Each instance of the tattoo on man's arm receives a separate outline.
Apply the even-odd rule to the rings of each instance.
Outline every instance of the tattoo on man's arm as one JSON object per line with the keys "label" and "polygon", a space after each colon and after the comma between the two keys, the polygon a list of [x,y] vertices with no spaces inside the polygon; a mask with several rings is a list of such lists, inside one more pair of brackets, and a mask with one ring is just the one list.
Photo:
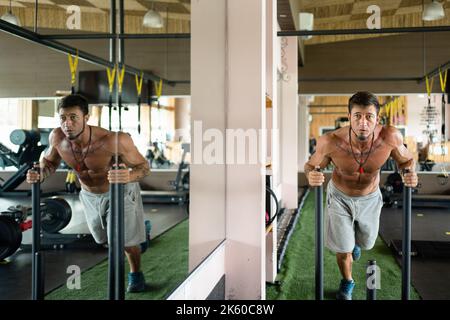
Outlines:
{"label": "tattoo on man's arm", "polygon": [[132,168],[131,172],[133,180],[139,180],[149,174],[149,169],[147,165],[146,164],[142,164]]}
{"label": "tattoo on man's arm", "polygon": [[45,180],[45,179],[56,171],[56,167],[55,164],[48,160],[44,158],[43,161],[43,166],[40,168],[41,172],[41,179],[42,181]]}
{"label": "tattoo on man's arm", "polygon": [[406,161],[402,163],[401,163],[398,165],[399,169],[403,170],[404,169],[414,170],[414,164],[415,166],[414,159],[410,159]]}

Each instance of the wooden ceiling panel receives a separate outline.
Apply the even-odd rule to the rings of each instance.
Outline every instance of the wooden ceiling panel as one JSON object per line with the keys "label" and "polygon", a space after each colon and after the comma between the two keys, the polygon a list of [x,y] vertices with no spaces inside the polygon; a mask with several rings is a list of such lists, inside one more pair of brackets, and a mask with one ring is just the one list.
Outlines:
{"label": "wooden ceiling panel", "polygon": [[[153,1],[147,0],[124,0],[125,11],[131,10],[132,11],[147,11],[153,6],[156,11],[165,12],[168,10],[170,13],[185,14],[190,14],[190,0],[157,0]],[[96,8],[109,11],[110,5],[110,0],[38,0],[39,8],[43,7],[48,8],[47,6],[57,6],[65,8],[70,5],[75,5],[87,8]],[[15,0],[11,2],[13,7],[34,7],[35,3],[35,0]],[[0,0],[0,6],[9,6],[9,0]]]}
{"label": "wooden ceiling panel", "polygon": [[295,26],[294,24],[292,12],[289,0],[277,0],[277,4],[278,24],[280,25],[280,29],[283,30],[295,30]]}
{"label": "wooden ceiling panel", "polygon": [[381,11],[397,9],[399,6],[401,2],[401,0],[371,0],[367,1],[358,1],[354,2],[353,7],[352,14],[356,14],[367,13],[367,8],[372,5],[377,5],[380,7]]}
{"label": "wooden ceiling panel", "polygon": [[397,14],[398,16],[403,15],[415,13],[422,13],[422,5],[417,5],[419,6],[399,7],[401,8],[397,9]]}
{"label": "wooden ceiling panel", "polygon": [[399,6],[400,8],[407,7],[422,6],[423,0],[402,0]]}
{"label": "wooden ceiling panel", "polygon": [[317,19],[314,19],[314,24],[317,25],[325,25],[338,22],[345,22],[351,20],[353,16],[351,15],[341,15],[343,16],[329,17]]}
{"label": "wooden ceiling panel", "polygon": [[82,7],[96,7],[94,4],[86,0],[79,0],[75,1],[69,0],[52,0],[53,3],[57,5],[62,5],[66,6],[75,5]]}
{"label": "wooden ceiling panel", "polygon": [[177,0],[156,1],[140,0],[136,0],[147,10],[152,8],[156,11],[162,12],[166,12],[168,10],[173,13],[183,13],[188,15],[189,11],[184,4]]}
{"label": "wooden ceiling panel", "polygon": [[325,18],[333,16],[338,16],[351,14],[352,13],[353,5],[351,4],[341,4],[343,5],[338,5],[322,7],[318,7],[313,9],[312,12],[313,13],[315,18]]}
{"label": "wooden ceiling panel", "polygon": [[323,0],[319,1],[315,0],[296,0],[299,1],[302,9],[313,9],[319,7],[325,7],[329,6],[347,4],[351,4],[355,2],[355,0]]}
{"label": "wooden ceiling panel", "polygon": [[[409,27],[450,25],[450,0],[439,0],[446,9],[446,18],[431,22],[425,22],[421,20],[422,8],[422,0],[284,0],[277,0],[278,20],[281,30],[295,30],[296,20],[299,12],[310,12],[314,14],[314,30],[351,29],[366,28],[366,22],[371,13],[366,13],[369,5],[378,5],[381,10],[382,28],[395,27]],[[161,12],[165,19],[167,11],[171,21],[184,26],[190,19],[190,0],[135,0],[125,0],[125,13],[136,18],[135,24],[137,26],[144,13],[152,7],[157,11]],[[111,0],[39,0],[39,5],[48,15],[52,9],[61,13],[68,5],[79,5],[82,11],[89,14],[100,13],[108,13]],[[307,45],[339,41],[345,41],[364,38],[370,38],[374,35],[347,35],[343,36],[316,36],[304,42]],[[20,14],[25,15],[25,21],[29,15],[28,11],[33,9],[35,0],[14,0],[12,4]],[[4,11],[9,4],[8,0],[0,0],[0,12]],[[175,28],[186,32],[190,31],[189,25],[187,30],[185,27]],[[138,29],[134,32],[145,32]],[[424,0],[426,4],[432,0]],[[55,25],[56,29],[60,27]],[[91,31],[95,31],[94,27]]]}
{"label": "wooden ceiling panel", "polygon": [[[26,4],[26,3],[35,5],[35,0],[22,0],[18,1],[14,0],[16,1],[12,1],[12,6],[18,5],[22,6],[22,4],[20,3]],[[53,4],[54,6],[54,2],[50,0],[40,0],[38,1],[39,5],[44,4]],[[4,1],[0,1],[0,5],[9,5],[9,0],[2,0]]]}
{"label": "wooden ceiling panel", "polygon": [[147,7],[142,5],[139,1],[135,0],[128,0],[124,2],[124,7],[125,11],[135,10],[138,11],[147,11],[148,9]]}
{"label": "wooden ceiling panel", "polygon": [[[291,5],[291,8],[298,8],[299,12],[309,12],[314,14],[314,30],[358,29],[362,28],[366,28],[366,23],[371,14],[367,12],[368,7],[372,5],[376,5],[380,7],[381,13],[381,28],[404,27],[439,26],[446,26],[450,25],[450,0],[438,0],[443,4],[446,11],[446,18],[437,21],[425,22],[421,18],[423,9],[422,0],[322,0],[318,1],[314,0],[289,0],[296,5]],[[309,40],[305,41],[305,45],[317,44],[340,41],[344,41],[383,36],[390,36],[388,35],[339,35],[337,36],[316,36]],[[432,0],[424,0],[426,5]],[[292,15],[297,16],[298,12],[293,12]]]}
{"label": "wooden ceiling panel", "polygon": [[85,0],[87,1],[99,8],[101,9],[105,9],[109,10],[110,6],[110,0]]}

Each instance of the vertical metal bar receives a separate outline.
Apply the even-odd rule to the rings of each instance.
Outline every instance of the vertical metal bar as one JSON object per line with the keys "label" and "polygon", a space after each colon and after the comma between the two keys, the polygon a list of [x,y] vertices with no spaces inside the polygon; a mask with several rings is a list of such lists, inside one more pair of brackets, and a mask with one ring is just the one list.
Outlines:
{"label": "vertical metal bar", "polygon": [[[112,290],[112,300],[124,300],[125,296],[124,280],[125,282],[124,272],[125,268],[124,263],[124,184],[116,183],[112,183],[110,186],[110,202],[111,208],[110,212],[111,216],[110,219],[111,223],[110,232],[110,241],[113,252],[113,261],[109,262],[113,264],[114,275],[114,288],[109,287],[111,293]],[[116,164],[114,164],[112,169],[117,169],[120,167]]]}
{"label": "vertical metal bar", "polygon": [[117,241],[116,248],[116,280],[115,278],[116,286],[116,300],[125,300],[125,292],[124,283],[125,279],[124,250],[124,184],[117,184],[117,193],[116,198],[117,203],[116,222],[116,237]]}
{"label": "vertical metal bar", "polygon": [[118,98],[117,96],[118,104],[117,104],[119,115],[119,131],[122,131],[122,97],[121,93],[118,93]]}
{"label": "vertical metal bar", "polygon": [[[125,64],[125,52],[124,39],[123,39],[119,37],[118,39],[119,49],[118,58],[119,70],[116,71],[118,72],[123,68]],[[124,2],[123,0],[119,0],[119,32],[118,34],[119,36],[124,34]],[[119,103],[118,101],[119,121],[119,131],[121,131],[122,127],[122,123],[121,125],[122,119],[122,110],[121,95],[118,91],[118,97]]]}
{"label": "vertical metal bar", "polygon": [[369,260],[368,263],[366,273],[366,299],[369,300],[376,300],[376,292],[377,278],[379,275],[377,274],[376,261],[374,260]]}
{"label": "vertical metal bar", "polygon": [[315,295],[316,300],[323,300],[324,296],[323,295],[323,187],[322,185],[315,188],[315,195],[316,203],[315,207],[316,211],[316,217],[315,221],[316,225],[316,237],[315,241],[316,245],[315,250]]}
{"label": "vertical metal bar", "polygon": [[123,66],[125,63],[125,54],[124,41],[120,36],[124,34],[124,19],[125,15],[124,8],[124,2],[123,0],[119,0],[119,40],[118,38],[119,44],[119,61]]}
{"label": "vertical metal bar", "polygon": [[116,272],[115,263],[116,265],[115,258],[115,233],[114,235],[115,229],[115,221],[116,223],[115,217],[117,209],[117,205],[115,201],[116,197],[115,198],[117,184],[110,184],[110,215],[108,223],[108,300],[115,300],[115,284]]}
{"label": "vertical metal bar", "polygon": [[109,127],[110,132],[112,128],[112,93],[109,94],[108,111]]}
{"label": "vertical metal bar", "polygon": [[403,229],[402,252],[402,300],[410,300],[410,276],[411,270],[410,266],[411,262],[411,201],[412,193],[411,187],[404,186],[403,195]]}
{"label": "vertical metal bar", "polygon": [[[116,300],[124,300],[125,296],[124,283],[125,279],[124,256],[124,184],[118,184],[117,187],[116,196],[117,206],[115,232],[117,242],[115,255],[116,263],[116,274],[115,285],[116,283],[115,296]],[[119,38],[118,40],[119,46],[118,60],[119,68],[117,72],[123,68],[125,63],[124,54],[124,40]],[[124,0],[119,0],[119,35],[124,33]],[[122,128],[121,121],[122,100],[121,93],[117,89],[117,99],[119,114],[119,132]],[[116,161],[118,155],[116,153]],[[120,165],[116,162],[116,166]],[[116,140],[117,144],[118,140]]]}
{"label": "vertical metal bar", "polygon": [[[116,37],[111,38],[110,41],[110,62],[114,65],[116,64],[117,60],[117,54],[116,25],[117,24],[116,19],[116,0],[111,0],[110,21],[110,33]],[[110,94],[109,113],[109,130],[111,130],[112,124],[112,97]]]}
{"label": "vertical metal bar", "polygon": [[35,0],[35,10],[34,14],[35,12],[34,21],[34,32],[37,33],[38,29],[38,0]]}
{"label": "vertical metal bar", "polygon": [[[441,110],[441,117],[442,121],[441,130],[441,143],[443,143],[446,141],[446,137],[445,116],[445,109],[446,105],[445,96],[445,92],[442,93]],[[445,151],[443,150],[440,151],[443,152]],[[445,153],[441,153],[443,154]],[[445,88],[444,89],[445,91]]]}
{"label": "vertical metal bar", "polygon": [[[32,183],[32,300],[43,300],[44,296],[44,289],[43,258],[40,245],[41,243],[40,235],[41,227],[40,196],[40,182]],[[37,170],[39,174],[39,163],[34,163],[34,170]]]}
{"label": "vertical metal bar", "polygon": [[139,94],[138,101],[138,105],[137,103],[138,111],[138,132],[140,135],[141,131],[141,97]]}
{"label": "vertical metal bar", "polygon": [[[116,36],[116,0],[111,0],[110,7],[110,32],[111,34]],[[110,61],[113,63],[117,62],[116,61],[116,37],[114,37],[110,39]]]}
{"label": "vertical metal bar", "polygon": [[[109,263],[108,268],[108,299],[113,300],[115,296],[115,276],[116,272],[115,267],[114,243],[110,240],[113,238],[115,227],[115,218],[114,220],[115,208],[116,206],[114,202],[115,197],[114,196],[116,185],[110,184],[110,213],[108,229],[109,229],[108,245],[108,259]],[[111,0],[110,5],[110,33],[114,35],[116,34],[116,0]],[[116,59],[116,38],[111,38],[109,43],[110,45],[110,61],[115,65]],[[112,100],[112,96],[110,93],[109,110],[109,130],[111,130]]]}

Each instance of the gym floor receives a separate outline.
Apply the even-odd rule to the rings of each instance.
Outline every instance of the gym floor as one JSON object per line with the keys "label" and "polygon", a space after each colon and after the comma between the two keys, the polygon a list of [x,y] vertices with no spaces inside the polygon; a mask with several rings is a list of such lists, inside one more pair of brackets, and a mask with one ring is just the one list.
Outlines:
{"label": "gym floor", "polygon": [[[450,299],[450,270],[448,267],[450,263],[450,258],[447,251],[440,257],[433,257],[420,254],[411,258],[411,280],[414,286],[422,298],[426,300],[431,300]],[[447,234],[450,230],[450,215],[447,209],[412,208],[412,224],[411,229],[412,241],[435,241],[444,244],[448,249],[450,245],[450,236]],[[402,208],[383,208],[380,220],[380,235],[386,243],[390,244],[392,240],[398,240],[402,238]],[[400,264],[401,256],[396,255],[396,259]]]}
{"label": "gym floor", "polygon": [[[416,208],[412,207],[412,252],[417,251],[417,255],[412,257],[411,273],[411,281],[414,288],[411,293],[411,298],[416,300],[420,297],[425,300],[450,300],[450,270],[448,266],[450,262],[450,217],[447,209]],[[291,240],[286,251],[286,255],[277,280],[277,284],[267,286],[267,298],[272,299],[314,299],[314,253],[309,248],[314,247],[314,196],[310,194],[301,210],[301,214]],[[363,251],[362,261],[373,258],[382,265],[386,273],[384,277],[381,269],[381,285],[382,289],[379,293],[379,299],[400,299],[400,276],[401,256],[395,251],[392,245],[389,249],[385,244],[390,244],[392,240],[399,240],[402,236],[402,208],[386,208],[382,210],[380,221],[380,238],[374,248],[370,251]],[[328,250],[325,250],[325,288],[330,288],[330,282],[333,292],[326,299],[334,299],[334,284],[340,276],[336,270],[334,256],[328,257]],[[365,292],[356,286],[355,299],[365,299]],[[356,263],[354,267],[355,276],[366,273],[361,268],[361,263]],[[418,241],[439,244],[431,247],[425,246],[419,247],[415,245]],[[358,280],[364,284],[364,277]]]}
{"label": "gym floor", "polygon": [[[105,248],[95,246],[93,248],[83,249],[47,250],[45,256],[45,291],[48,292],[66,282],[68,275],[66,272],[68,266],[73,265],[79,266],[82,272],[96,265],[107,258],[108,252]],[[16,253],[0,264],[0,300],[23,300],[30,299],[31,291],[31,256],[29,251],[19,249]],[[187,218],[187,214],[185,208],[177,205],[157,204],[144,204],[145,219],[150,219],[152,224],[151,239],[155,238]],[[82,205],[78,199],[78,195],[72,195],[64,194],[62,197],[69,203],[72,209],[72,218],[68,226],[60,232],[69,234],[76,233],[90,233],[85,220]],[[9,206],[13,206],[19,204],[30,207],[31,203],[30,197],[0,197],[0,210],[6,210]],[[29,230],[23,233],[23,244],[31,243],[31,231]]]}

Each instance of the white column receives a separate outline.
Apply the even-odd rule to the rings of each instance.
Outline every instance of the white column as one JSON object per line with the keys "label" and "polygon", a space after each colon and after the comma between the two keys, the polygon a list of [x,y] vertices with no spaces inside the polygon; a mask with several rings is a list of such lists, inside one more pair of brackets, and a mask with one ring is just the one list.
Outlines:
{"label": "white column", "polygon": [[225,80],[226,60],[225,1],[195,0],[191,5],[191,138],[190,195],[189,239],[189,271],[193,270],[225,237],[226,226],[225,221],[225,165],[223,160],[212,163],[203,161],[203,153],[206,148],[213,143],[210,139],[204,139],[204,132],[208,130],[224,135],[226,122],[226,99]]}
{"label": "white column", "polygon": [[[228,164],[226,175],[226,231],[227,239],[226,262],[226,299],[265,299],[265,234],[264,221],[265,199],[265,173],[266,139],[262,138],[258,140],[259,157],[259,163],[253,164],[247,160],[247,164]],[[246,0],[244,5],[242,0],[228,0],[225,14],[227,18],[227,78],[226,85],[228,89],[227,114],[227,128],[234,129],[241,129],[253,133],[265,128],[266,51],[265,47],[266,43],[266,1],[254,0]],[[253,147],[247,144],[245,152],[247,156],[254,156]],[[227,157],[230,152],[230,141],[227,140]]]}
{"label": "white column", "polygon": [[281,149],[281,164],[282,202],[284,208],[293,209],[297,208],[298,202],[298,167],[298,163],[297,159],[298,155],[298,71],[297,63],[298,59],[298,50],[297,37],[286,37],[282,42],[281,57],[284,68],[281,90],[281,120],[280,133],[281,141],[280,145]]}
{"label": "white column", "polygon": [[[266,110],[267,120],[266,118],[267,128],[267,153],[270,157],[271,166],[267,174],[271,175],[271,187],[279,199],[280,195],[277,190],[279,177],[279,158],[278,121],[278,103],[277,80],[278,44],[277,33],[278,29],[277,14],[277,5],[276,0],[266,0],[266,68],[266,94],[270,97],[272,107]],[[277,274],[277,218],[272,223],[273,228],[266,236],[266,282],[274,282]],[[271,213],[275,211],[275,203],[272,203]]]}
{"label": "white column", "polygon": [[[191,169],[191,195],[189,241],[189,266],[191,271],[217,244],[220,238],[226,237],[225,261],[226,287],[226,299],[265,299],[265,232],[264,228],[266,139],[258,136],[265,127],[265,91],[266,85],[265,42],[265,1],[255,0],[246,0],[244,6],[242,0],[196,0],[191,3],[191,82],[193,131],[192,140],[193,162]],[[224,156],[227,163],[206,163],[205,159],[215,147],[214,159],[221,159],[222,143],[225,148]],[[242,153],[232,134],[239,132],[246,137]],[[244,164],[237,162],[239,156],[244,156]],[[202,120],[202,129],[195,125],[198,120]]]}

